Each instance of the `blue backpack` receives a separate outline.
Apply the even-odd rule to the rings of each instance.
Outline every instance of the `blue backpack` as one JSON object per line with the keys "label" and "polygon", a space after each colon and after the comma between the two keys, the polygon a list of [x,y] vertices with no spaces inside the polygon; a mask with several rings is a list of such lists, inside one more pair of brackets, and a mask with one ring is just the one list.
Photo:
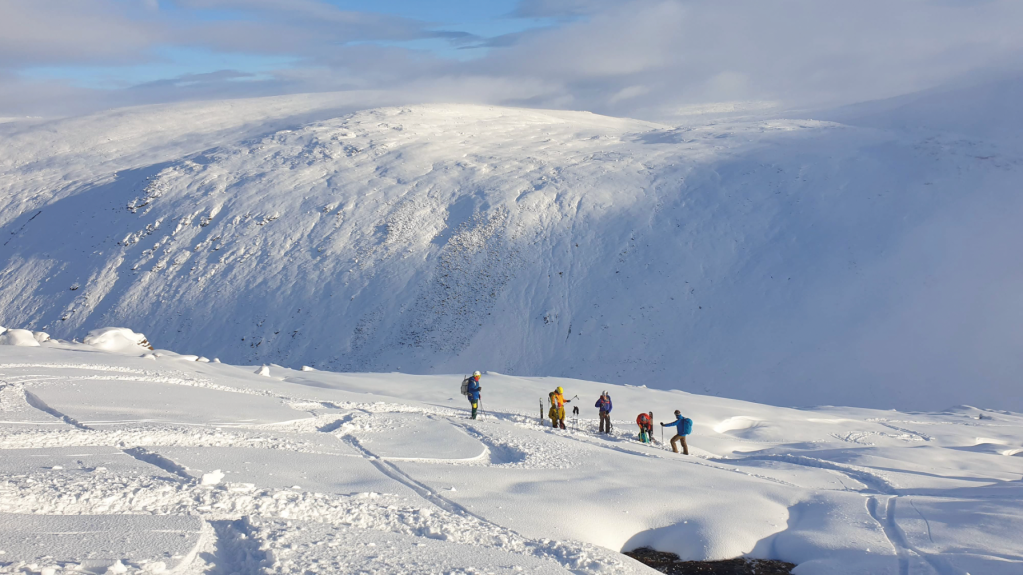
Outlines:
{"label": "blue backpack", "polygon": [[692,433],[693,426],[693,422],[691,419],[683,417],[683,423],[682,428],[683,435],[688,435]]}

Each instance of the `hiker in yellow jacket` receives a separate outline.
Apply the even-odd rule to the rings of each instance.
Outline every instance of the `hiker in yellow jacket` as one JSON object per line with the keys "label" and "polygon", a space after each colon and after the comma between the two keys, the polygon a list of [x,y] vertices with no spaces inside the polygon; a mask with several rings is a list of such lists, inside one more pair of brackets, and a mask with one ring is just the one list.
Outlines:
{"label": "hiker in yellow jacket", "polygon": [[550,393],[549,398],[551,405],[549,412],[549,416],[551,420],[553,428],[557,428],[566,429],[565,420],[566,414],[564,404],[572,401],[564,399],[563,388],[559,386],[555,391]]}

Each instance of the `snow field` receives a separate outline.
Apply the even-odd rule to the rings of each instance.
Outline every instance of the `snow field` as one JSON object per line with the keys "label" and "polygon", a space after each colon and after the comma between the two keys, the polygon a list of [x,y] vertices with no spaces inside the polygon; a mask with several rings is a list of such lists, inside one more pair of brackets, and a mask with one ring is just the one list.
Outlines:
{"label": "snow field", "polygon": [[49,574],[64,571],[111,573],[127,573],[131,569],[126,565],[139,565],[142,572],[151,573],[181,572],[179,568],[194,561],[204,538],[206,526],[200,518],[187,515],[110,515],[88,516],[50,515],[17,515],[0,513],[0,546],[10,558],[39,556],[42,552],[46,554],[46,560],[40,563],[21,561],[7,566],[7,570],[34,572]]}
{"label": "snow field", "polygon": [[[0,572],[39,572],[43,569],[142,572],[164,569],[182,572],[361,572],[557,573],[650,573],[645,567],[615,552],[648,545],[692,559],[718,559],[746,554],[798,563],[797,573],[1016,573],[1023,564],[1023,548],[1015,536],[1023,525],[1023,457],[1007,454],[1023,447],[1023,417],[1012,413],[963,407],[929,414],[849,408],[789,409],[714,397],[558,378],[523,378],[488,372],[483,375],[484,416],[473,422],[457,387],[462,377],[308,372],[269,366],[270,377],[253,374],[252,368],[184,360],[170,352],[148,360],[136,354],[103,352],[82,344],[47,342],[36,348],[0,347],[0,510],[14,527],[0,558]],[[116,516],[195,519],[188,545],[155,537],[90,556],[87,546],[62,551],[23,543],[46,539],[23,515],[54,523],[53,533],[76,529],[82,520],[103,540],[122,541]],[[634,413],[651,410],[660,422],[676,407],[695,421],[690,458],[673,454],[660,446],[636,443]],[[560,384],[584,415],[564,432],[541,426],[538,400]],[[606,388],[613,395],[615,433],[598,435],[593,401]],[[141,417],[133,412],[144,402],[148,411]]]}
{"label": "snow field", "polygon": [[[374,529],[491,548],[481,552],[462,552],[459,560],[447,553],[429,562],[487,568],[487,561],[498,561],[511,571],[536,563],[543,572],[563,572],[558,562],[599,570],[632,561],[600,549],[526,540],[498,526],[440,508],[434,511],[399,505],[403,498],[421,500],[415,490],[380,473],[361,453],[356,455],[346,442],[334,440],[332,448],[310,453],[297,450],[322,447],[276,441],[269,450],[239,447],[246,438],[226,437],[217,432],[230,448],[202,450],[158,444],[212,444],[208,433],[181,430],[177,415],[181,407],[169,390],[208,391],[174,371],[165,380],[165,389],[152,394],[162,402],[154,411],[171,413],[166,425],[160,416],[143,421],[133,418],[82,422],[63,413],[72,434],[93,435],[92,442],[116,444],[123,458],[153,467],[147,476],[110,465],[91,465],[82,453],[73,454],[75,465],[43,465],[42,475],[20,473],[4,483],[0,507],[6,513],[93,515],[137,514],[176,515],[203,513],[248,517],[304,518],[363,529]],[[60,388],[58,381],[75,388],[87,380],[94,403],[68,404],[80,417],[124,394],[103,384],[150,389],[148,380],[127,383],[126,372],[143,373],[121,366],[55,364],[56,377],[4,373],[5,380],[30,381],[40,394]],[[4,452],[18,455],[7,462],[20,472],[40,469],[40,458],[63,460],[61,451],[28,449]],[[276,560],[256,547],[256,566],[271,572],[292,572],[294,560]],[[306,420],[295,421],[295,409],[269,427],[282,428],[281,437],[302,436]],[[40,431],[19,429],[5,436],[4,447],[40,443]],[[459,455],[459,448],[425,441],[420,446],[435,448],[414,459],[436,460]],[[313,401],[280,401],[275,398],[272,402],[337,414],[336,407]],[[245,410],[236,400],[262,396],[243,392],[220,401],[219,406]],[[17,571],[41,564],[37,556],[7,565]],[[382,569],[421,564],[389,556]],[[144,570],[153,562],[118,559],[129,570]],[[91,369],[112,374],[113,383],[80,374]],[[405,408],[376,424],[378,432],[404,415]],[[51,565],[80,568],[83,564],[48,556]],[[210,524],[231,539],[233,531],[222,526],[232,521],[214,519]],[[138,428],[134,437],[129,433],[110,433],[113,426]],[[266,429],[265,420],[245,419],[254,429]],[[338,430],[345,423],[335,417],[323,419]],[[58,435],[48,440],[61,444],[75,441]],[[472,460],[478,459],[483,446],[475,441]],[[245,563],[235,552],[225,552],[229,560]],[[523,557],[522,553],[543,558],[557,557],[559,562]],[[23,370],[39,366],[7,363]],[[201,559],[189,569],[206,569]],[[319,557],[303,568],[315,570]],[[255,485],[274,486],[277,490],[258,489]],[[380,495],[375,489],[405,496]],[[220,481],[204,481],[213,472]],[[511,547],[511,555],[493,549]],[[372,427],[360,424],[359,429],[367,432]],[[146,447],[127,447],[133,441]],[[24,388],[24,383],[7,383],[12,386]],[[394,448],[409,449],[394,441]],[[437,440],[445,440],[443,427]],[[46,405],[51,416],[57,411]],[[286,548],[276,553],[287,556]]]}

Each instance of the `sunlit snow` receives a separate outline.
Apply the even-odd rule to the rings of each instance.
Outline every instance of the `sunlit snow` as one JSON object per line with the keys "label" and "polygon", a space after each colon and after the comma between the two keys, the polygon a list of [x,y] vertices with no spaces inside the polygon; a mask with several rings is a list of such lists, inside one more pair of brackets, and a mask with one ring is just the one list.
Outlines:
{"label": "sunlit snow", "polygon": [[[0,572],[82,569],[100,574],[112,565],[127,572],[327,572],[654,573],[616,551],[651,546],[691,559],[717,559],[745,555],[798,563],[798,573],[1017,573],[1023,561],[1023,439],[1023,417],[1009,412],[963,407],[928,413],[845,408],[789,409],[701,395],[555,378],[524,378],[488,372],[483,375],[483,416],[470,421],[466,401],[458,393],[461,375],[344,374],[268,367],[269,377],[254,374],[252,368],[199,362],[165,351],[153,362],[134,352],[106,352],[90,345],[51,341],[33,348],[0,345],[0,552]],[[667,451],[657,430],[651,446],[636,442],[635,414],[651,410],[661,422],[676,408],[695,421],[688,457]],[[540,398],[559,385],[583,409],[565,432],[541,424]],[[614,399],[614,434],[598,435],[595,400],[606,389]]]}
{"label": "sunlit snow", "polygon": [[[734,104],[690,111],[681,127],[574,112],[437,104],[354,111],[333,94],[131,108],[75,118],[0,123],[0,469],[0,573],[653,573],[620,552],[646,546],[698,561],[749,556],[788,561],[802,574],[1019,574],[1023,568],[1022,306],[1023,195],[1018,81],[968,91],[927,93],[797,118],[767,117],[774,109]],[[636,439],[636,414],[667,422],[676,408],[696,422],[687,457]],[[547,393],[559,385],[582,411],[565,432],[544,425]],[[483,370],[481,419],[472,420],[458,384],[475,369]],[[614,434],[598,435],[595,400],[606,389],[614,399]]]}
{"label": "sunlit snow", "polygon": [[234,363],[355,371],[453,373],[478,365],[516,375],[554,375],[708,393],[781,405],[832,404],[931,410],[964,403],[1023,409],[1017,386],[1020,309],[1015,303],[1023,278],[1018,265],[1021,147],[994,127],[1016,93],[995,93],[975,115],[977,134],[945,130],[950,105],[968,106],[969,99],[938,95],[901,108],[833,113],[842,123],[810,119],[742,119],[675,127],[581,113],[459,105],[425,105],[341,113],[329,95],[127,109],[73,119],[0,124],[0,321],[69,339],[108,325],[128,325],[169,349],[193,350]]}

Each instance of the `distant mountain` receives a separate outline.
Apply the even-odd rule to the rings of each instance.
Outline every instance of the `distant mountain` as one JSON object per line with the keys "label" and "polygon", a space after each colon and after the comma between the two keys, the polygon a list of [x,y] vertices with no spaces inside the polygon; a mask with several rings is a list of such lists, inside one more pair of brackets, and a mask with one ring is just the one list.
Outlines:
{"label": "distant mountain", "polygon": [[1002,74],[994,77],[966,79],[954,84],[883,100],[863,103],[844,107],[824,113],[824,118],[852,125],[893,129],[924,134],[938,132],[1018,145],[1023,141],[1023,134],[1020,129],[1023,124],[1023,74]]}
{"label": "distant mountain", "polygon": [[711,393],[782,405],[834,404],[930,409],[961,403],[1022,409],[1023,399],[1015,390],[1023,370],[1021,232],[1021,150],[1001,141],[903,129],[895,122],[856,126],[815,120],[771,120],[678,127],[578,113],[460,105],[424,105],[341,113],[328,96],[140,108],[69,120],[20,122],[0,126],[0,325],[38,329],[66,339],[104,325],[129,325],[159,347],[212,354],[234,363],[272,363],[337,370],[461,373],[481,369],[523,375],[553,375]]}

